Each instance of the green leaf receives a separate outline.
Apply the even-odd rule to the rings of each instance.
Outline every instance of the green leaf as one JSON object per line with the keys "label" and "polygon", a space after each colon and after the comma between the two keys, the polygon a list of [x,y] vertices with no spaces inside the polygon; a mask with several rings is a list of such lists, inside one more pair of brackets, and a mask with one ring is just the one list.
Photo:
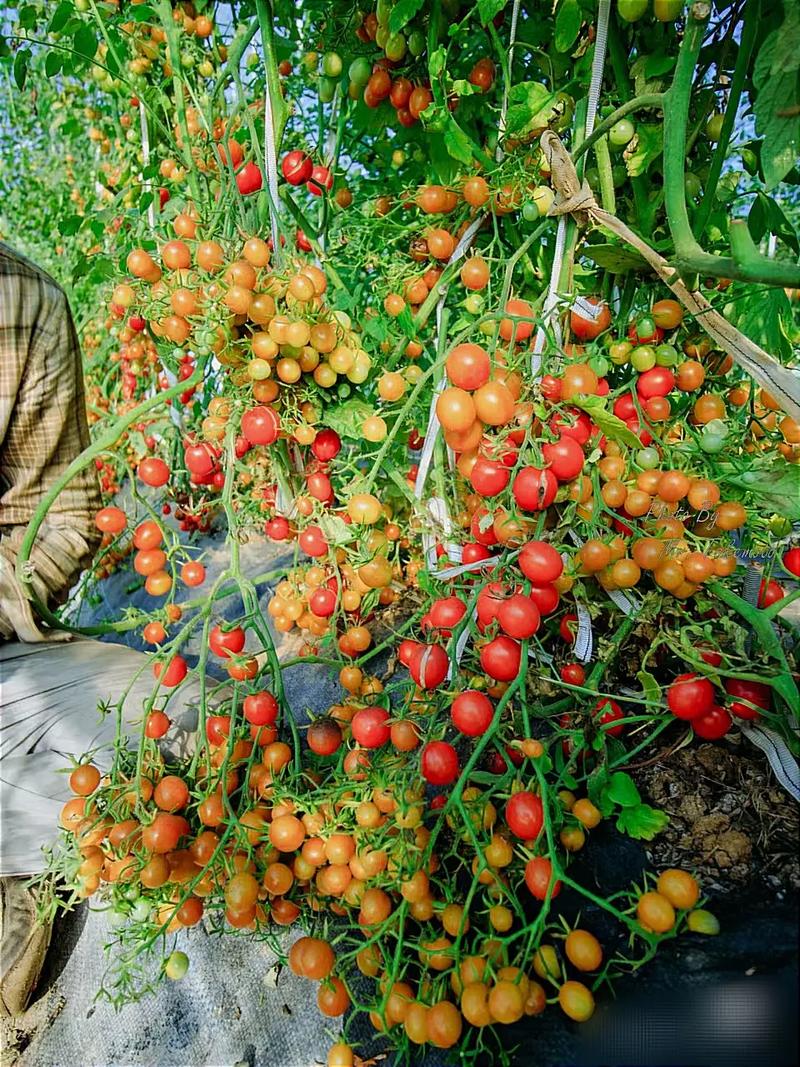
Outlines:
{"label": "green leaf", "polygon": [[622,833],[636,839],[651,840],[666,827],[669,821],[667,814],[646,804],[640,804],[634,807],[624,808],[619,814],[616,821],[616,828]]}
{"label": "green leaf", "polygon": [[455,159],[465,164],[471,164],[473,160],[472,142],[455,120],[451,116],[448,124],[444,132],[444,144],[449,154]]}
{"label": "green leaf", "polygon": [[645,670],[640,670],[636,676],[642,688],[646,700],[648,704],[659,704],[661,701],[661,688],[658,682],[650,673]]}
{"label": "green leaf", "polygon": [[800,244],[795,230],[779,204],[771,197],[758,190],[756,198],[753,202],[748,218],[748,225],[752,238],[758,243],[766,233],[773,234],[780,239],[797,254],[800,254]]}
{"label": "green leaf", "polygon": [[62,0],[53,14],[48,25],[48,31],[55,34],[61,31],[65,26],[74,10],[74,4],[66,0]]}
{"label": "green leaf", "polygon": [[753,82],[757,92],[754,105],[757,132],[763,139],[761,150],[761,165],[767,189],[774,188],[794,166],[800,153],[800,22],[800,5],[787,2],[784,7],[785,18],[782,26],[767,37],[761,46],[753,69]]}
{"label": "green leaf", "polygon": [[37,24],[38,16],[37,6],[31,4],[27,4],[20,9],[18,15],[18,21],[20,28],[27,30],[35,29]]}
{"label": "green leaf", "polygon": [[334,430],[342,437],[361,438],[361,428],[364,420],[374,414],[372,406],[365,402],[354,398],[343,403],[328,408],[325,413],[325,422],[327,426]]}
{"label": "green leaf", "polygon": [[655,78],[667,73],[674,67],[677,57],[664,54],[665,53],[656,52],[645,57],[644,64],[644,70],[647,78]]}
{"label": "green leaf", "polygon": [[47,78],[51,78],[58,74],[62,68],[62,61],[63,57],[62,53],[51,51],[47,53],[45,60],[45,74]]}
{"label": "green leaf", "polygon": [[482,24],[486,25],[506,6],[507,0],[478,0],[477,8]]}
{"label": "green leaf", "polygon": [[126,17],[130,17],[134,22],[153,22],[156,17],[154,9],[148,5],[139,5],[126,12]]}
{"label": "green leaf", "polygon": [[728,477],[725,482],[738,487],[749,493],[760,511],[773,511],[784,516],[793,522],[800,522],[800,468],[795,464],[782,464],[774,469],[754,469],[746,472],[739,477]]}
{"label": "green leaf", "polygon": [[631,808],[641,804],[641,797],[637,788],[631,777],[626,773],[618,771],[614,773],[604,791],[609,800],[623,808]]}
{"label": "green leaf", "polygon": [[582,13],[577,0],[562,0],[558,8],[555,21],[555,29],[554,42],[557,52],[567,52],[571,49],[579,33],[582,20]]}
{"label": "green leaf", "polygon": [[388,25],[390,34],[395,34],[405,27],[419,11],[423,5],[424,0],[397,0],[389,16],[389,21]]}
{"label": "green leaf", "polygon": [[641,443],[634,433],[628,428],[622,420],[607,409],[602,397],[593,396],[582,396],[573,398],[569,402],[587,413],[607,438],[637,449],[641,448]]}
{"label": "green leaf", "polygon": [[88,60],[92,60],[95,55],[98,47],[98,41],[94,31],[90,25],[84,23],[77,31],[73,40],[75,51]]}
{"label": "green leaf", "polygon": [[581,253],[599,266],[615,274],[619,274],[631,271],[639,271],[647,267],[646,261],[639,253],[622,245],[611,243],[588,244],[581,247]]}
{"label": "green leaf", "polygon": [[636,131],[635,148],[628,154],[626,149],[626,167],[630,177],[636,177],[645,174],[653,162],[663,153],[663,126],[659,124],[637,124]]}
{"label": "green leaf", "polygon": [[445,142],[443,134],[434,132],[429,137],[427,149],[430,162],[437,179],[443,184],[448,184],[454,179],[458,171],[458,167]]}
{"label": "green leaf", "polygon": [[738,329],[772,355],[785,360],[791,356],[792,350],[788,332],[792,319],[791,305],[782,288],[757,289],[736,282],[728,291],[730,301],[724,308],[725,317]]}
{"label": "green leaf", "polygon": [[507,114],[506,129],[507,134],[519,136],[532,130],[545,128],[556,113],[556,94],[551,92],[544,84],[537,82],[523,82],[513,86],[509,93],[509,105]]}
{"label": "green leaf", "polygon": [[78,232],[83,222],[83,217],[75,214],[64,217],[58,221],[58,225],[59,233],[64,236],[71,236]]}
{"label": "green leaf", "polygon": [[19,90],[23,90],[26,82],[31,54],[30,50],[26,49],[22,49],[16,55],[13,66],[13,73],[15,82]]}

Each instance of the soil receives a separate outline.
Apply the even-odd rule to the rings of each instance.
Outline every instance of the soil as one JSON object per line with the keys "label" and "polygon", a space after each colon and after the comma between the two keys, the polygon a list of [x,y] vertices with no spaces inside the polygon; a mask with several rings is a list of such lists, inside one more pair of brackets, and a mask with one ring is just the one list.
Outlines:
{"label": "soil", "polygon": [[686,867],[698,872],[704,891],[718,897],[745,891],[750,898],[790,898],[800,887],[800,859],[797,846],[800,835],[800,809],[775,781],[764,754],[741,736],[734,740],[689,746],[639,768],[633,773],[645,801],[665,811],[671,817],[667,828],[647,847],[648,857],[656,869],[668,866]]}

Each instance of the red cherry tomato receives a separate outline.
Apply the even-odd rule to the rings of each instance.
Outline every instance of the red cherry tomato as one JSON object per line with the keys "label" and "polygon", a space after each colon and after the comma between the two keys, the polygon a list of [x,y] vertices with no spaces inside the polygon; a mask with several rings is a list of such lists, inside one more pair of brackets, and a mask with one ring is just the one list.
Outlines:
{"label": "red cherry tomato", "polygon": [[454,726],[463,734],[474,737],[484,734],[492,722],[494,714],[494,705],[484,693],[474,690],[468,690],[455,697],[451,706],[451,718]]}
{"label": "red cherry tomato", "polygon": [[374,749],[384,745],[390,740],[390,728],[387,724],[389,713],[385,708],[373,706],[358,710],[351,721],[351,733],[354,740],[362,747],[368,749]]}
{"label": "red cherry tomato", "polygon": [[528,791],[522,791],[512,795],[506,805],[505,812],[506,822],[514,835],[524,841],[533,841],[537,839],[543,827],[543,805],[540,797]]}
{"label": "red cherry tomato", "polygon": [[724,736],[731,728],[732,724],[731,717],[725,709],[715,705],[701,715],[691,719],[691,725],[694,733],[705,740],[717,740]]}
{"label": "red cherry tomato", "polygon": [[560,893],[562,886],[561,880],[553,880],[552,865],[550,860],[545,857],[534,857],[527,862],[524,876],[526,885],[532,896],[539,900],[545,900],[550,889],[552,899]]}
{"label": "red cherry tomato", "polygon": [[443,741],[432,741],[425,745],[422,750],[420,760],[420,768],[422,775],[429,784],[442,786],[450,784],[457,779],[460,770],[458,755],[452,745]]}
{"label": "red cherry tomato", "polygon": [[253,445],[269,445],[276,442],[280,428],[280,419],[277,413],[271,408],[264,405],[259,405],[245,412],[242,417],[241,426],[243,436]]}
{"label": "red cherry tomato", "polygon": [[245,719],[253,726],[261,726],[270,725],[276,721],[279,711],[279,706],[275,697],[269,692],[264,691],[247,695],[243,702],[243,711]]}
{"label": "red cherry tomato", "polygon": [[692,720],[709,711],[714,704],[714,690],[711,682],[694,673],[679,675],[667,689],[667,703],[674,716],[685,720]]}
{"label": "red cherry tomato", "polygon": [[511,681],[519,674],[521,660],[521,647],[518,642],[504,635],[500,635],[483,646],[480,652],[481,669],[492,678],[498,681]]}
{"label": "red cherry tomato", "polygon": [[525,467],[515,476],[512,488],[513,494],[518,505],[523,511],[538,511],[546,509],[554,501],[558,488],[558,483],[555,476],[550,470],[531,467]]}
{"label": "red cherry tomato", "polygon": [[300,185],[308,181],[312,174],[313,162],[311,158],[300,150],[295,150],[286,154],[283,159],[281,165],[282,174],[288,183],[294,186]]}

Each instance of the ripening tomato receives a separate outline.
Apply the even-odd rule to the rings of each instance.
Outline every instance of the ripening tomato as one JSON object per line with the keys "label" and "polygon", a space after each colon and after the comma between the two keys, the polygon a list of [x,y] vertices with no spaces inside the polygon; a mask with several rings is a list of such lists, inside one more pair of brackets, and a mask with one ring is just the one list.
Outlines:
{"label": "ripening tomato", "polygon": [[558,591],[553,584],[546,584],[541,586],[532,585],[529,591],[529,595],[531,599],[537,606],[541,615],[543,616],[551,614],[558,606],[560,599]]}
{"label": "ripening tomato", "polygon": [[793,547],[786,552],[783,557],[783,566],[787,572],[792,574],[797,577],[800,577],[800,547]]}
{"label": "ripening tomato", "polygon": [[181,572],[181,580],[189,587],[196,587],[202,584],[205,580],[206,573],[203,564],[196,561],[190,561],[182,565]]}
{"label": "ripening tomato", "polygon": [[281,165],[282,174],[288,183],[294,186],[300,185],[308,181],[311,176],[313,165],[312,158],[299,150],[294,150],[286,154],[283,159]]}
{"label": "ripening tomato", "polygon": [[494,705],[484,693],[474,690],[468,690],[459,694],[455,697],[451,706],[451,718],[454,726],[463,734],[474,737],[484,734],[492,722],[494,715]]}
{"label": "ripening tomato", "polygon": [[209,648],[217,655],[225,659],[241,652],[245,644],[245,631],[239,626],[229,629],[224,629],[218,624],[211,629],[209,636]]}
{"label": "ripening tomato", "polygon": [[143,483],[152,487],[160,487],[164,485],[168,482],[170,474],[170,469],[164,461],[157,457],[147,457],[139,463],[137,470],[137,475]]}
{"label": "ripening tomato", "polygon": [[543,827],[543,805],[540,797],[528,791],[522,791],[512,795],[506,805],[505,812],[506,822],[514,835],[524,841],[536,841]]}
{"label": "ripening tomato", "polygon": [[240,193],[244,196],[249,195],[258,191],[262,188],[263,178],[260,168],[254,162],[247,162],[239,171],[236,176],[236,183]]}
{"label": "ripening tomato", "polygon": [[276,721],[279,711],[279,706],[275,697],[269,692],[263,691],[245,696],[243,703],[243,713],[245,718],[251,725],[258,726],[270,725]]}
{"label": "ripening tomato", "polygon": [[166,666],[163,662],[158,661],[153,664],[153,674],[155,678],[159,680],[161,685],[170,688],[177,686],[186,676],[188,672],[188,665],[181,655],[175,655]]}
{"label": "ripening tomato", "polygon": [[731,729],[732,723],[731,717],[723,707],[715,705],[700,715],[691,719],[691,725],[695,734],[705,740],[717,740],[724,736]]}
{"label": "ripening tomato", "polygon": [[636,383],[637,393],[642,401],[658,397],[665,397],[674,389],[676,382],[675,374],[668,367],[656,366],[640,374]]}
{"label": "ripening tomato", "polygon": [[341,449],[341,438],[335,430],[327,428],[317,433],[311,445],[311,449],[315,457],[322,462],[327,462],[335,458],[339,453]]}
{"label": "ripening tomato", "polygon": [[667,703],[673,715],[684,720],[691,720],[710,711],[714,703],[714,690],[711,682],[695,673],[678,675],[667,691]]}
{"label": "ripening tomato", "polygon": [[315,196],[322,196],[324,192],[330,190],[333,185],[333,175],[327,167],[321,165],[317,165],[312,168],[310,179],[306,185],[307,190]]}
{"label": "ripening tomato", "polygon": [[550,470],[559,481],[570,481],[577,477],[583,469],[585,458],[583,450],[580,444],[570,436],[560,436],[557,441],[545,443],[542,448],[542,455]]}
{"label": "ripening tomato", "polygon": [[594,297],[588,297],[584,302],[598,309],[594,314],[589,313],[587,308],[585,313],[579,308],[573,308],[570,313],[570,329],[573,335],[581,342],[594,340],[611,325],[611,314],[607,304]]}
{"label": "ripening tomato", "polygon": [[270,445],[276,441],[280,430],[280,419],[275,410],[264,405],[259,405],[245,412],[242,417],[241,426],[243,436],[253,445]]}
{"label": "ripening tomato", "polygon": [[448,785],[457,779],[459,772],[459,760],[455,749],[449,743],[442,741],[432,741],[425,745],[422,750],[420,760],[420,770],[422,775],[429,784],[436,785]]}
{"label": "ripening tomato", "polygon": [[206,720],[206,737],[210,744],[221,745],[230,734],[231,718],[226,715],[209,715]]}
{"label": "ripening tomato", "polygon": [[515,594],[502,602],[497,615],[498,622],[505,633],[510,637],[520,640],[528,639],[536,633],[540,626],[541,616],[538,608],[528,595],[520,594]]}
{"label": "ripening tomato", "polygon": [[381,747],[390,740],[390,728],[387,724],[389,717],[389,711],[376,705],[358,710],[351,721],[351,733],[354,740],[364,748],[371,749]]}
{"label": "ripening tomato", "polygon": [[533,322],[534,312],[532,306],[526,301],[519,299],[510,299],[505,306],[506,314],[531,321],[516,321],[511,318],[504,318],[500,319],[499,331],[500,337],[506,341],[510,341],[513,337],[517,342],[525,340],[531,336],[534,326]]}
{"label": "ripening tomato", "polygon": [[575,663],[570,663],[564,665],[560,670],[560,677],[566,683],[575,686],[584,686],[586,677],[585,669],[581,664]]}
{"label": "ripening tomato", "polygon": [[525,467],[515,476],[512,488],[513,494],[519,507],[525,511],[538,511],[546,509],[554,500],[558,490],[558,483],[554,474],[548,469],[543,470],[533,467]]}
{"label": "ripening tomato", "polygon": [[309,727],[306,735],[309,748],[317,755],[328,756],[336,752],[342,744],[342,732],[340,726],[331,718],[326,717],[314,721]]}
{"label": "ripening tomato", "polygon": [[762,608],[766,608],[781,600],[785,597],[785,591],[779,583],[771,579],[768,581],[765,579],[761,581],[759,589],[758,607]]}
{"label": "ripening tomato", "polygon": [[481,669],[492,678],[498,681],[511,681],[519,675],[521,660],[521,647],[518,642],[504,635],[500,635],[481,647],[480,656]]}
{"label": "ripening tomato", "polygon": [[739,718],[749,720],[758,719],[760,710],[770,709],[772,696],[770,687],[763,683],[730,678],[725,680],[724,685],[727,694],[735,699],[728,705],[728,710]]}
{"label": "ripening tomato", "polygon": [[554,880],[551,861],[545,857],[534,857],[526,864],[524,876],[526,885],[532,896],[539,900],[545,900],[549,890],[553,899],[561,892],[562,884],[560,880]]}
{"label": "ripening tomato", "polygon": [[434,689],[441,685],[447,676],[450,666],[450,660],[444,648],[439,645],[429,645],[421,644],[415,649],[411,656],[409,664],[409,670],[416,684],[424,689]]}
{"label": "ripening tomato", "polygon": [[[619,704],[615,701],[609,698],[600,698],[596,704],[592,714],[599,726],[606,726],[609,724],[625,718],[625,713]],[[603,732],[615,737],[620,735],[625,728],[621,725],[611,726]]]}
{"label": "ripening tomato", "polygon": [[95,516],[95,524],[98,529],[104,533],[108,533],[116,535],[124,531],[127,525],[127,517],[121,509],[113,506],[108,506],[100,509]]}
{"label": "ripening tomato", "polygon": [[510,470],[500,461],[478,457],[475,461],[469,474],[469,480],[473,488],[478,495],[485,498],[489,498],[497,495],[505,490],[509,483],[511,474]]}
{"label": "ripening tomato", "polygon": [[489,381],[491,369],[490,359],[487,351],[479,345],[471,343],[463,343],[454,347],[447,357],[446,366],[447,375],[453,385],[463,390],[470,391],[476,390]]}
{"label": "ripening tomato", "polygon": [[545,541],[529,541],[523,546],[517,561],[522,573],[532,582],[537,585],[550,584],[558,579],[563,571],[563,560],[557,550]]}
{"label": "ripening tomato", "polygon": [[167,733],[170,725],[170,721],[166,714],[162,711],[155,711],[150,713],[146,721],[145,728],[145,736],[152,739],[159,739]]}

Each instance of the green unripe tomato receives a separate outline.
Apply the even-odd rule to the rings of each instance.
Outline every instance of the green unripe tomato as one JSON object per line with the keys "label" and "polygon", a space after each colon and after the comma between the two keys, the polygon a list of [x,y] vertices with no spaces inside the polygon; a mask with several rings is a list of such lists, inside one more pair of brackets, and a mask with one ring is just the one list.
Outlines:
{"label": "green unripe tomato", "polygon": [[247,54],[245,61],[245,65],[248,70],[253,70],[259,65],[260,61],[258,54],[252,51]]}
{"label": "green unripe tomato", "polygon": [[316,71],[319,58],[317,51],[310,51],[304,54],[302,62],[307,72],[311,73]]}
{"label": "green unripe tomato", "polygon": [[419,164],[426,162],[426,156],[424,152],[420,148],[416,148],[412,154],[412,157],[415,162]]}
{"label": "green unripe tomato", "polygon": [[640,19],[646,14],[648,7],[648,0],[617,0],[617,11],[619,16],[623,21],[631,23]]}
{"label": "green unripe tomato", "polygon": [[384,26],[388,25],[389,18],[393,4],[392,4],[391,0],[377,0],[375,13],[379,25]]}
{"label": "green unripe tomato", "polygon": [[632,122],[627,119],[621,119],[611,127],[608,136],[610,144],[615,148],[619,148],[629,144],[635,133],[635,128]]}
{"label": "green unripe tomato", "polygon": [[524,220],[531,223],[540,217],[539,208],[531,201],[526,201],[522,207],[522,215]]}
{"label": "green unripe tomato", "polygon": [[319,98],[322,103],[330,103],[333,99],[335,94],[337,82],[331,78],[323,76],[319,78],[318,87],[318,94]]}
{"label": "green unripe tomato", "polygon": [[609,357],[612,363],[618,366],[622,366],[628,363],[633,347],[631,343],[627,341],[619,341],[612,343],[609,347]]}
{"label": "green unripe tomato", "polygon": [[715,142],[719,141],[724,120],[724,115],[718,113],[712,115],[708,120],[705,127],[705,132],[706,136],[710,141]]}
{"label": "green unripe tomato", "polygon": [[699,196],[702,190],[702,184],[699,177],[691,172],[686,172],[684,182],[685,191],[687,198],[694,200]]}
{"label": "green unripe tomato", "polygon": [[656,365],[656,353],[653,347],[649,345],[641,345],[634,348],[630,355],[630,362],[634,369],[641,372],[651,369]]}
{"label": "green unripe tomato", "polygon": [[480,333],[489,336],[494,334],[496,323],[491,320],[485,320],[480,323],[478,327]]}
{"label": "green unripe tomato", "polygon": [[323,74],[329,78],[338,78],[342,74],[343,68],[343,62],[340,55],[335,52],[328,52],[323,56],[322,65]]}
{"label": "green unripe tomato", "polygon": [[628,179],[628,173],[626,167],[621,164],[617,164],[612,167],[612,181],[614,188],[620,188]]}
{"label": "green unripe tomato", "polygon": [[76,10],[81,13],[87,13],[90,9],[90,5],[89,0],[74,0],[74,5]]}
{"label": "green unripe tomato", "polygon": [[123,910],[111,909],[108,915],[108,921],[110,926],[114,929],[119,929],[126,925],[129,917]]}
{"label": "green unripe tomato", "polygon": [[586,181],[593,190],[597,190],[599,186],[599,171],[595,168],[588,168],[585,172],[584,176]]}
{"label": "green unripe tomato", "polygon": [[656,468],[660,461],[658,450],[650,446],[639,450],[636,454],[636,463],[644,470],[651,470]]}
{"label": "green unripe tomato", "polygon": [[723,420],[719,419],[713,419],[704,425],[704,430],[713,435],[722,437],[726,437],[729,432],[729,428]]}
{"label": "green unripe tomato", "polygon": [[609,362],[603,355],[595,355],[590,358],[588,362],[589,366],[599,378],[605,377],[609,369]]}
{"label": "green unripe tomato", "polygon": [[716,435],[703,432],[700,438],[700,449],[707,454],[717,454],[725,448],[725,438]]}
{"label": "green unripe tomato", "polygon": [[783,537],[789,535],[792,530],[792,522],[785,516],[774,514],[769,521],[769,529],[772,534],[777,537]]}
{"label": "green unripe tomato", "polygon": [[548,186],[543,185],[535,188],[532,194],[532,199],[541,216],[546,216],[553,204],[555,199],[554,191]]}
{"label": "green unripe tomato", "polygon": [[407,43],[405,37],[400,33],[390,35],[386,42],[384,50],[386,56],[390,61],[397,62],[403,59],[406,54],[407,48]]}
{"label": "green unripe tomato", "polygon": [[464,306],[468,313],[475,315],[480,313],[483,307],[484,302],[482,297],[477,293],[471,293],[464,301]]}
{"label": "green unripe tomato", "polygon": [[164,967],[166,976],[172,980],[179,980],[185,977],[189,967],[189,958],[185,953],[176,950],[172,952],[166,961]]}
{"label": "green unripe tomato", "polygon": [[666,343],[662,343],[657,346],[655,350],[656,354],[656,362],[658,366],[670,367],[677,364],[679,356],[677,349],[673,346]]}
{"label": "green unripe tomato", "polygon": [[352,391],[350,385],[345,381],[339,381],[337,384],[337,394],[340,398],[345,399],[350,396]]}
{"label": "green unripe tomato", "polygon": [[653,5],[653,13],[656,19],[662,22],[673,22],[682,14],[684,6],[683,0],[654,0]]}
{"label": "green unripe tomato", "polygon": [[180,64],[183,69],[192,69],[195,65],[196,60],[194,55],[187,50],[180,52]]}
{"label": "green unripe tomato", "polygon": [[718,919],[712,913],[705,909],[700,908],[690,911],[687,917],[687,923],[688,929],[692,932],[710,936],[714,936],[720,933],[720,924]]}
{"label": "green unripe tomato", "polygon": [[393,168],[400,168],[406,160],[406,153],[400,149],[395,149],[392,153],[391,161]]}
{"label": "green unripe tomato", "polygon": [[408,49],[411,55],[416,58],[422,55],[425,49],[426,43],[425,35],[420,30],[415,30],[409,35],[407,43]]}
{"label": "green unripe tomato", "polygon": [[364,87],[367,83],[372,73],[372,65],[366,57],[359,57],[350,64],[348,71],[350,82],[360,87]]}
{"label": "green unripe tomato", "polygon": [[375,41],[379,48],[384,49],[389,38],[390,34],[389,35],[388,25],[379,25],[376,32]]}
{"label": "green unripe tomato", "polygon": [[134,922],[145,922],[150,918],[151,908],[147,900],[143,898],[140,898],[133,903],[130,914],[131,918]]}
{"label": "green unripe tomato", "polygon": [[350,99],[356,101],[360,99],[364,91],[364,87],[359,85],[352,81],[348,82],[348,95]]}

